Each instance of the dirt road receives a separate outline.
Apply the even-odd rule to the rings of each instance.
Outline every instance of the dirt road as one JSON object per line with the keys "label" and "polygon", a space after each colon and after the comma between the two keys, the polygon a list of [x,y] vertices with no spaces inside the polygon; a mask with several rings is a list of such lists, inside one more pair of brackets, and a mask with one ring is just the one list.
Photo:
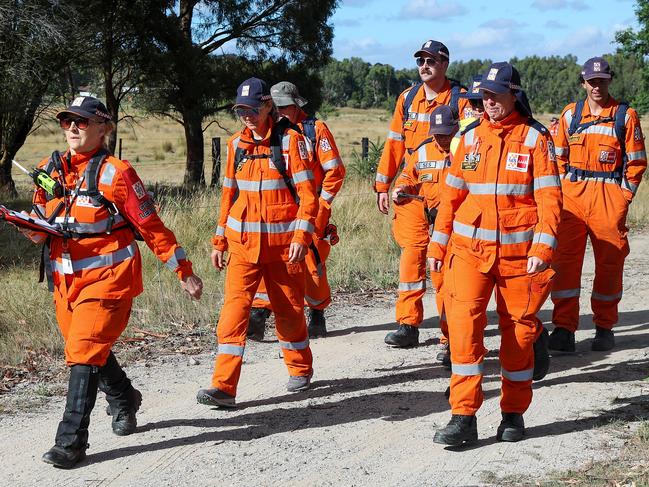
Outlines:
{"label": "dirt road", "polygon": [[[594,332],[588,304],[593,274],[592,256],[587,257],[582,295],[582,321],[576,355],[554,357],[549,375],[534,386],[534,400],[526,415],[527,439],[517,444],[496,443],[495,432],[500,419],[498,400],[499,391],[498,338],[495,313],[491,312],[486,345],[492,350],[485,364],[485,403],[478,415],[479,443],[470,449],[451,451],[431,442],[435,429],[447,422],[450,416],[444,394],[449,375],[435,360],[438,333],[432,296],[427,295],[425,327],[420,338],[424,345],[412,350],[392,350],[383,345],[384,334],[393,328],[393,308],[387,300],[370,300],[362,305],[336,305],[329,311],[330,337],[311,341],[316,364],[313,389],[303,394],[285,393],[286,373],[276,341],[248,344],[238,397],[239,408],[234,411],[217,410],[195,403],[196,390],[209,384],[213,355],[196,356],[198,363],[184,356],[168,356],[152,363],[135,363],[127,371],[144,395],[137,435],[119,437],[112,435],[101,392],[91,421],[88,459],[78,468],[70,471],[56,470],[39,459],[52,443],[65,400],[58,396],[36,411],[0,416],[2,468],[0,472],[0,486],[70,486],[283,485],[288,486],[339,485],[483,485],[514,478],[544,479],[550,471],[577,468],[593,460],[614,456],[642,418],[649,418],[649,265],[649,234],[633,235],[615,352],[591,353],[590,342]],[[548,323],[550,315],[547,303],[540,317]]]}

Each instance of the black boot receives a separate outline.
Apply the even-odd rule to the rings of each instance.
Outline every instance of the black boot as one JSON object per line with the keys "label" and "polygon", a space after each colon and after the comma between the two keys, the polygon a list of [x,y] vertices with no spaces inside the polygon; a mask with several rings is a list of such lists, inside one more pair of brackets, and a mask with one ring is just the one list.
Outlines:
{"label": "black boot", "polygon": [[543,329],[533,346],[534,354],[534,359],[533,380],[535,381],[542,380],[548,372],[550,364],[550,359],[548,347],[549,341],[549,334],[546,328],[544,326]]}
{"label": "black boot", "polygon": [[75,365],[70,368],[70,373],[66,405],[63,418],[58,427],[55,440],[55,446],[43,455],[42,460],[60,468],[68,469],[84,459],[87,447],[88,431],[91,412],[95,404],[99,379],[98,368],[90,365]]}
{"label": "black boot", "polygon": [[448,343],[446,343],[445,346],[444,350],[438,353],[436,358],[442,365],[446,370],[451,370],[451,360],[450,347]]}
{"label": "black boot", "polygon": [[596,326],[596,334],[591,346],[591,351],[608,351],[614,348],[615,344],[614,334],[612,330],[603,328]]}
{"label": "black boot", "polygon": [[475,415],[459,415],[453,414],[447,426],[437,431],[434,436],[433,442],[453,446],[459,446],[476,442],[478,440],[477,425],[477,421]]}
{"label": "black boot", "polygon": [[523,415],[518,413],[506,413],[502,412],[502,420],[497,430],[497,441],[514,442],[522,440],[524,436],[524,424]]}
{"label": "black boot", "polygon": [[253,307],[250,312],[247,334],[247,338],[248,338],[254,341],[263,341],[264,336],[266,320],[271,314],[270,310],[263,308],[255,308]]}
{"label": "black boot", "polygon": [[548,346],[550,350],[568,353],[572,353],[576,351],[575,344],[575,334],[569,331],[568,329],[556,326],[552,333],[550,334]]}
{"label": "black boot", "polygon": [[106,398],[109,404],[107,408],[107,414],[112,415],[112,427],[113,431],[116,435],[123,436],[131,434],[136,430],[137,424],[136,413],[139,409],[142,399],[141,393],[136,389],[132,385],[126,374],[120,366],[112,352],[111,352],[105,365],[99,368],[100,378],[99,385],[99,389],[106,394]]}
{"label": "black boot", "polygon": [[413,347],[418,345],[419,331],[418,327],[410,325],[406,325],[400,324],[397,330],[387,334],[384,340],[386,344],[401,348]]}
{"label": "black boot", "polygon": [[309,308],[309,313],[308,334],[310,338],[326,337],[327,332],[326,327],[326,323],[324,314],[324,310]]}

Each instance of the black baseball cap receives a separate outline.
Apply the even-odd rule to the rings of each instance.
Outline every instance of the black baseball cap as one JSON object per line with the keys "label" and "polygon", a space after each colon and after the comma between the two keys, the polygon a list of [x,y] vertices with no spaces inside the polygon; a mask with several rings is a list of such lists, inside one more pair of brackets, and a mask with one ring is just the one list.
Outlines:
{"label": "black baseball cap", "polygon": [[241,83],[237,89],[237,94],[235,104],[234,106],[245,106],[253,108],[258,108],[264,104],[267,101],[272,99],[269,88],[266,82],[258,78],[253,78],[248,79]]}
{"label": "black baseball cap", "polygon": [[425,54],[432,55],[439,55],[448,60],[449,58],[449,51],[447,47],[442,43],[438,41],[432,40],[428,40],[422,45],[421,49],[414,53],[414,57],[419,57]]}
{"label": "black baseball cap", "polygon": [[459,128],[459,121],[455,118],[451,109],[448,105],[440,105],[431,112],[429,127],[429,135],[452,135],[456,133]]}
{"label": "black baseball cap", "polygon": [[482,75],[478,75],[474,77],[472,81],[471,86],[468,91],[459,95],[461,98],[465,98],[471,100],[482,100],[482,95],[479,88],[480,88],[482,77]]}
{"label": "black baseball cap", "polygon": [[503,94],[510,90],[517,91],[522,90],[520,76],[517,70],[509,62],[496,62],[491,65],[484,74],[480,83],[479,90],[489,91],[498,94]]}
{"label": "black baseball cap", "polygon": [[69,114],[76,115],[89,119],[106,122],[111,121],[111,117],[105,105],[97,98],[89,96],[80,96],[75,98],[69,106],[56,114],[56,118],[60,120]]}
{"label": "black baseball cap", "polygon": [[584,80],[588,80],[598,78],[604,78],[608,79],[612,78],[612,74],[609,63],[602,57],[594,57],[587,60],[582,67],[581,76]]}

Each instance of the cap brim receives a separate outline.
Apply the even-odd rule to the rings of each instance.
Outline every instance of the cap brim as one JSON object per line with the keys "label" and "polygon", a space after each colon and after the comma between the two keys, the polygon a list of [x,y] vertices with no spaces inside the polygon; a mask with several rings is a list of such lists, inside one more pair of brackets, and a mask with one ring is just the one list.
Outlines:
{"label": "cap brim", "polygon": [[298,107],[302,107],[308,103],[308,101],[301,97],[295,97],[289,96],[280,95],[276,96],[273,96],[273,101],[277,107],[283,107],[293,105],[297,105]]}
{"label": "cap brim", "polygon": [[233,108],[242,107],[253,108],[257,109],[261,107],[262,106],[264,102],[263,101],[255,100],[236,100],[234,106],[233,104]]}
{"label": "cap brim", "polygon": [[504,84],[491,81],[483,81],[478,89],[482,91],[487,91],[498,94],[502,94],[506,93],[511,90],[509,86]]}
{"label": "cap brim", "polygon": [[429,135],[452,135],[456,133],[459,129],[459,125],[457,123],[456,125],[450,126],[431,127],[429,130]]}
{"label": "cap brim", "polygon": [[472,100],[470,99],[478,100],[482,100],[482,94],[480,93],[472,93],[466,92],[464,93],[460,93],[459,97],[462,98]]}
{"label": "cap brim", "polygon": [[598,78],[605,79],[611,79],[611,75],[606,73],[595,73],[587,76],[582,74],[582,78],[585,80],[589,80]]}
{"label": "cap brim", "polygon": [[96,121],[108,121],[105,118],[97,116],[97,115],[82,109],[78,107],[71,107],[73,108],[68,108],[60,111],[56,114],[56,118],[60,120],[60,119],[66,115],[75,115],[79,116]]}
{"label": "cap brim", "polygon": [[449,56],[447,55],[443,52],[434,51],[430,50],[421,49],[416,52],[415,51],[414,58],[419,57],[423,54],[427,54],[431,56],[437,55],[441,56],[447,60],[449,59]]}

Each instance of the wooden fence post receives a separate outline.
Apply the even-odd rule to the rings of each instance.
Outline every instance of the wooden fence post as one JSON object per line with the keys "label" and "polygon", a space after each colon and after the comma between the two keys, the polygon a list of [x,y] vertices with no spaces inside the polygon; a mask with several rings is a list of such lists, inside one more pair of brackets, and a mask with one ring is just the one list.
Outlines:
{"label": "wooden fence post", "polygon": [[211,180],[210,185],[211,188],[215,188],[219,186],[220,175],[221,169],[221,137],[213,137],[212,140],[212,161],[213,163]]}
{"label": "wooden fence post", "polygon": [[122,157],[122,138],[119,138],[118,151],[118,157],[121,161]]}
{"label": "wooden fence post", "polygon": [[369,154],[369,140],[366,136],[361,139],[361,154],[362,160],[368,160]]}

